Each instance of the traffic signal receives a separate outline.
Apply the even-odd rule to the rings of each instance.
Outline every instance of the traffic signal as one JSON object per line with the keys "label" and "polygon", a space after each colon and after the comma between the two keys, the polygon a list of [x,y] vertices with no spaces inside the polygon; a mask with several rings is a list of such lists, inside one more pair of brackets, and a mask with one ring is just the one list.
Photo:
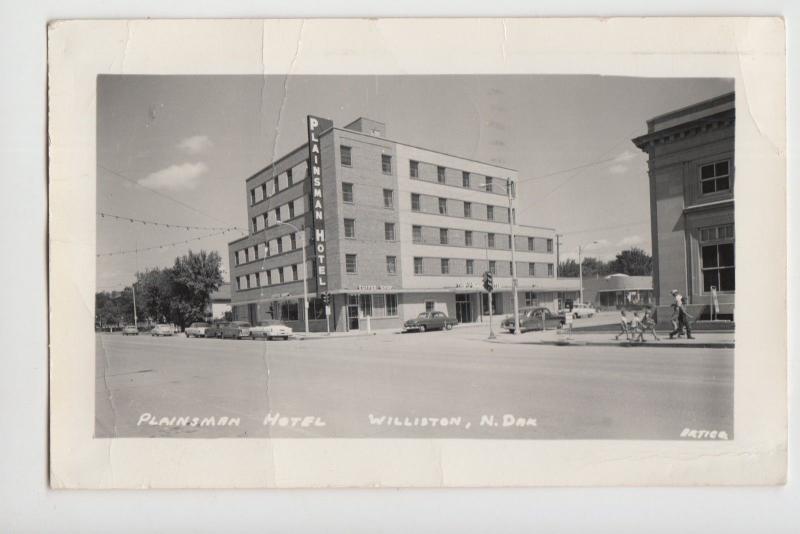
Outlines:
{"label": "traffic signal", "polygon": [[327,306],[329,305],[330,301],[330,297],[329,293],[326,292],[322,294],[322,300],[324,305]]}
{"label": "traffic signal", "polygon": [[488,271],[484,273],[483,278],[483,286],[486,291],[491,292],[493,291],[493,277],[492,273]]}

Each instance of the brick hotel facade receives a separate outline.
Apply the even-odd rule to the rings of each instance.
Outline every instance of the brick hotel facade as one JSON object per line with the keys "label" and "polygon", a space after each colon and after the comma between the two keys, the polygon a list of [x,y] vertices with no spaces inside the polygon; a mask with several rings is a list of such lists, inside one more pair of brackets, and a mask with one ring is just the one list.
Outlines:
{"label": "brick hotel facade", "polygon": [[[362,117],[343,128],[331,127],[319,134],[326,248],[327,291],[331,294],[330,330],[343,331],[370,328],[399,328],[405,320],[425,310],[441,310],[463,323],[487,320],[489,299],[480,282],[485,270],[495,273],[494,313],[512,313],[510,232],[507,186],[518,178],[516,171],[386,139],[385,125]],[[229,244],[233,317],[255,323],[268,319],[281,319],[297,330],[303,329],[303,273],[308,272],[309,322],[312,331],[326,330],[324,307],[317,293],[311,187],[308,169],[308,144],[303,145],[246,179],[249,235]],[[561,298],[577,298],[577,280],[556,278],[555,229],[514,224],[519,304],[558,307]],[[302,268],[303,231],[307,240],[307,271]]]}

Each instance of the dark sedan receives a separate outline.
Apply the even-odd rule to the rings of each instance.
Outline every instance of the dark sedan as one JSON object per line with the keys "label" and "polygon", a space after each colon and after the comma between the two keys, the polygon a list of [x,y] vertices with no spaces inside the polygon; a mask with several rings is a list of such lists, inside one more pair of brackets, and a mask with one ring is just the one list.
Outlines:
{"label": "dark sedan", "polygon": [[244,338],[252,339],[251,332],[250,333],[251,323],[244,321],[234,321],[226,324],[221,330],[221,337],[224,339],[228,338],[235,339],[246,339]]}
{"label": "dark sedan", "polygon": [[[533,308],[521,308],[519,311],[519,321],[520,331],[542,330],[559,328],[563,321],[563,317],[555,314],[549,309],[544,307],[537,307]],[[514,329],[514,318],[511,316],[504,319],[501,324],[501,327],[513,333]]]}
{"label": "dark sedan", "polygon": [[222,338],[222,329],[229,323],[225,322],[217,322],[212,324],[205,329],[205,338]]}
{"label": "dark sedan", "polygon": [[436,311],[420,313],[416,318],[406,321],[404,325],[404,331],[415,331],[424,332],[428,330],[439,330],[443,329],[450,330],[459,322],[456,319],[450,318],[442,312]]}

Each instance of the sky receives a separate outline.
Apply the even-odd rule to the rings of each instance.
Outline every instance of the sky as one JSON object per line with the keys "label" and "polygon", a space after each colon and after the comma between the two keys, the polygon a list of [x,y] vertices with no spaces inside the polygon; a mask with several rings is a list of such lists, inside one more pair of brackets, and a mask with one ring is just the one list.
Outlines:
{"label": "sky", "polygon": [[[175,257],[196,249],[218,250],[227,269],[227,243],[244,234],[229,227],[247,228],[245,179],[305,141],[305,119],[308,114],[329,118],[340,128],[361,115],[385,123],[388,139],[515,169],[520,174],[517,194],[518,222],[555,228],[561,237],[561,260],[577,257],[577,248],[583,245],[584,255],[612,259],[618,251],[635,246],[651,252],[647,158],[630,140],[646,132],[646,119],[733,90],[732,80],[675,78],[669,79],[548,75],[448,76],[150,76],[121,75],[98,77],[97,124],[97,212],[121,217],[97,216],[97,290],[119,289],[131,283],[136,271],[173,264]],[[131,222],[130,218],[172,225],[168,227]]]}

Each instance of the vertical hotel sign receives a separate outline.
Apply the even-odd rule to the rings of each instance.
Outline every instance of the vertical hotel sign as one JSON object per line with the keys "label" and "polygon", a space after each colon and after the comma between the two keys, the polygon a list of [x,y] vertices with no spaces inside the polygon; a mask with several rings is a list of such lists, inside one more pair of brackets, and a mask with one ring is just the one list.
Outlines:
{"label": "vertical hotel sign", "polygon": [[311,206],[313,226],[313,239],[315,255],[316,291],[318,296],[327,290],[327,248],[325,230],[325,222],[321,168],[321,156],[319,136],[333,125],[332,121],[308,115],[307,119],[309,156],[308,161],[308,166],[311,185]]}

